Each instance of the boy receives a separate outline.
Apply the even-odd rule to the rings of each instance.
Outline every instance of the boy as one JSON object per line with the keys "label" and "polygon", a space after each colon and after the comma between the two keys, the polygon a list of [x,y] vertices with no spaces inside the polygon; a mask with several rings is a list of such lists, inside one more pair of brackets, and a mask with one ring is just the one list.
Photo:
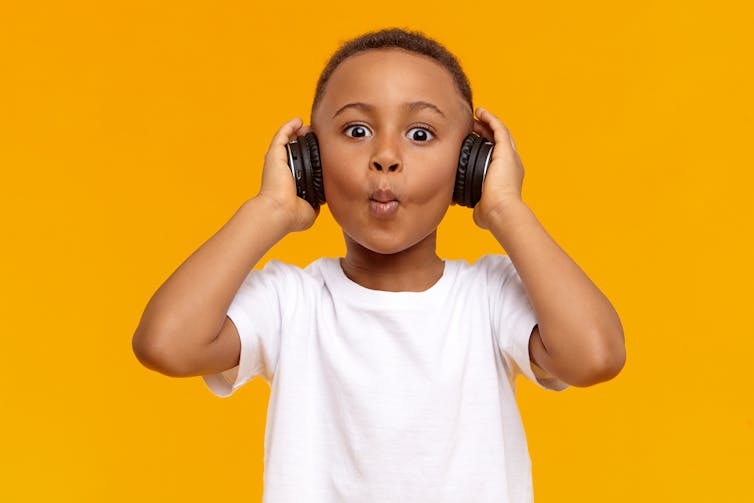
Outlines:
{"label": "boy", "polygon": [[[506,127],[491,113],[479,107],[475,120],[468,81],[454,57],[438,44],[419,33],[387,29],[353,39],[336,52],[320,77],[308,128],[297,118],[280,127],[266,155],[260,192],[244,204],[221,230],[188,258],[153,296],[134,336],[134,352],[144,365],[170,376],[201,376],[217,396],[227,396],[258,374],[272,384],[265,441],[264,502],[461,502],[532,502],[531,466],[515,395],[515,379],[519,373],[546,389],[563,390],[569,385],[588,386],[615,377],[625,362],[622,324],[608,300],[547,234],[521,198],[523,167]],[[275,261],[248,273],[266,251],[289,232],[310,228],[319,212],[298,196],[287,162],[285,143],[312,130],[317,134],[327,206],[343,230],[347,254],[342,259],[322,258],[303,269]],[[475,262],[441,260],[436,254],[436,228],[451,204],[461,142],[471,130],[496,142],[481,196],[473,211],[474,222],[494,235],[509,255],[488,255]]]}

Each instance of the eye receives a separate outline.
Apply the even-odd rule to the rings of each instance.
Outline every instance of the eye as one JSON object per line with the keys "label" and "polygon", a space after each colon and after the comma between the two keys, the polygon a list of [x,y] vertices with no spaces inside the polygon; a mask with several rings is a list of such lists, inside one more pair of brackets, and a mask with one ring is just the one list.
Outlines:
{"label": "eye", "polygon": [[[356,125],[347,126],[345,130],[346,135],[353,138],[358,138],[371,136],[371,131],[363,125],[356,124]],[[351,134],[348,134],[350,130]]]}
{"label": "eye", "polygon": [[420,142],[426,142],[434,138],[434,134],[424,127],[414,127],[409,130],[408,134],[409,138],[415,141]]}

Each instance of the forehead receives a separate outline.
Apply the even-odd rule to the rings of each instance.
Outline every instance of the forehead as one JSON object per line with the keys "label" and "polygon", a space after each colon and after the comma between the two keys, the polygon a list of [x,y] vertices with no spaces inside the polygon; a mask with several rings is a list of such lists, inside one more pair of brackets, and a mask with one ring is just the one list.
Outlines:
{"label": "forehead", "polygon": [[322,99],[320,110],[330,110],[330,115],[342,105],[351,102],[364,102],[380,107],[398,106],[408,102],[416,102],[423,101],[433,103],[448,113],[457,114],[468,107],[457,88],[450,72],[438,62],[428,57],[400,49],[391,48],[365,51],[349,57],[342,62],[331,75]]}

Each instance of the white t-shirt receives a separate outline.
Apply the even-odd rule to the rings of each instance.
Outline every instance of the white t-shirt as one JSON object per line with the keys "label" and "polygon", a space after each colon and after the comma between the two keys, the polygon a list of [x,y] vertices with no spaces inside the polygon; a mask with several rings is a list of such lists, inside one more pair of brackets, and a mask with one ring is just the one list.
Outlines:
{"label": "white t-shirt", "polygon": [[228,396],[258,374],[271,385],[265,439],[263,503],[374,503],[433,502],[515,503],[532,501],[531,464],[525,435],[515,397],[515,379],[520,373],[544,389],[561,390],[569,386],[538,369],[538,381],[529,360],[528,341],[537,320],[519,276],[507,255],[486,255],[472,265],[460,260],[446,260],[442,278],[424,292],[390,292],[367,289],[346,277],[337,258],[321,258],[304,269],[272,260],[262,269],[249,272],[227,311],[241,335],[240,365],[224,372],[202,377],[212,392],[221,397]]}

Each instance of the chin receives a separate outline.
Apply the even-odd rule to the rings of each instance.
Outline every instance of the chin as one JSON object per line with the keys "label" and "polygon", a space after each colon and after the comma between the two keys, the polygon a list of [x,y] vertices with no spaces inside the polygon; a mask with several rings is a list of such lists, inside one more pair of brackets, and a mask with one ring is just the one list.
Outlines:
{"label": "chin", "polygon": [[379,255],[385,255],[385,256],[398,254],[406,250],[411,247],[399,246],[375,246],[367,247],[365,246],[364,248],[373,253]]}
{"label": "chin", "polygon": [[403,251],[410,247],[402,243],[391,241],[393,240],[367,239],[356,239],[352,237],[351,239],[352,243],[368,252],[381,255],[392,255]]}
{"label": "chin", "polygon": [[349,235],[344,233],[347,240],[351,240],[352,244],[374,254],[383,255],[394,255],[409,250],[431,236],[432,233],[426,236],[412,239],[406,236],[398,236],[394,234],[387,234],[377,233],[377,235],[365,236],[357,236]]}

